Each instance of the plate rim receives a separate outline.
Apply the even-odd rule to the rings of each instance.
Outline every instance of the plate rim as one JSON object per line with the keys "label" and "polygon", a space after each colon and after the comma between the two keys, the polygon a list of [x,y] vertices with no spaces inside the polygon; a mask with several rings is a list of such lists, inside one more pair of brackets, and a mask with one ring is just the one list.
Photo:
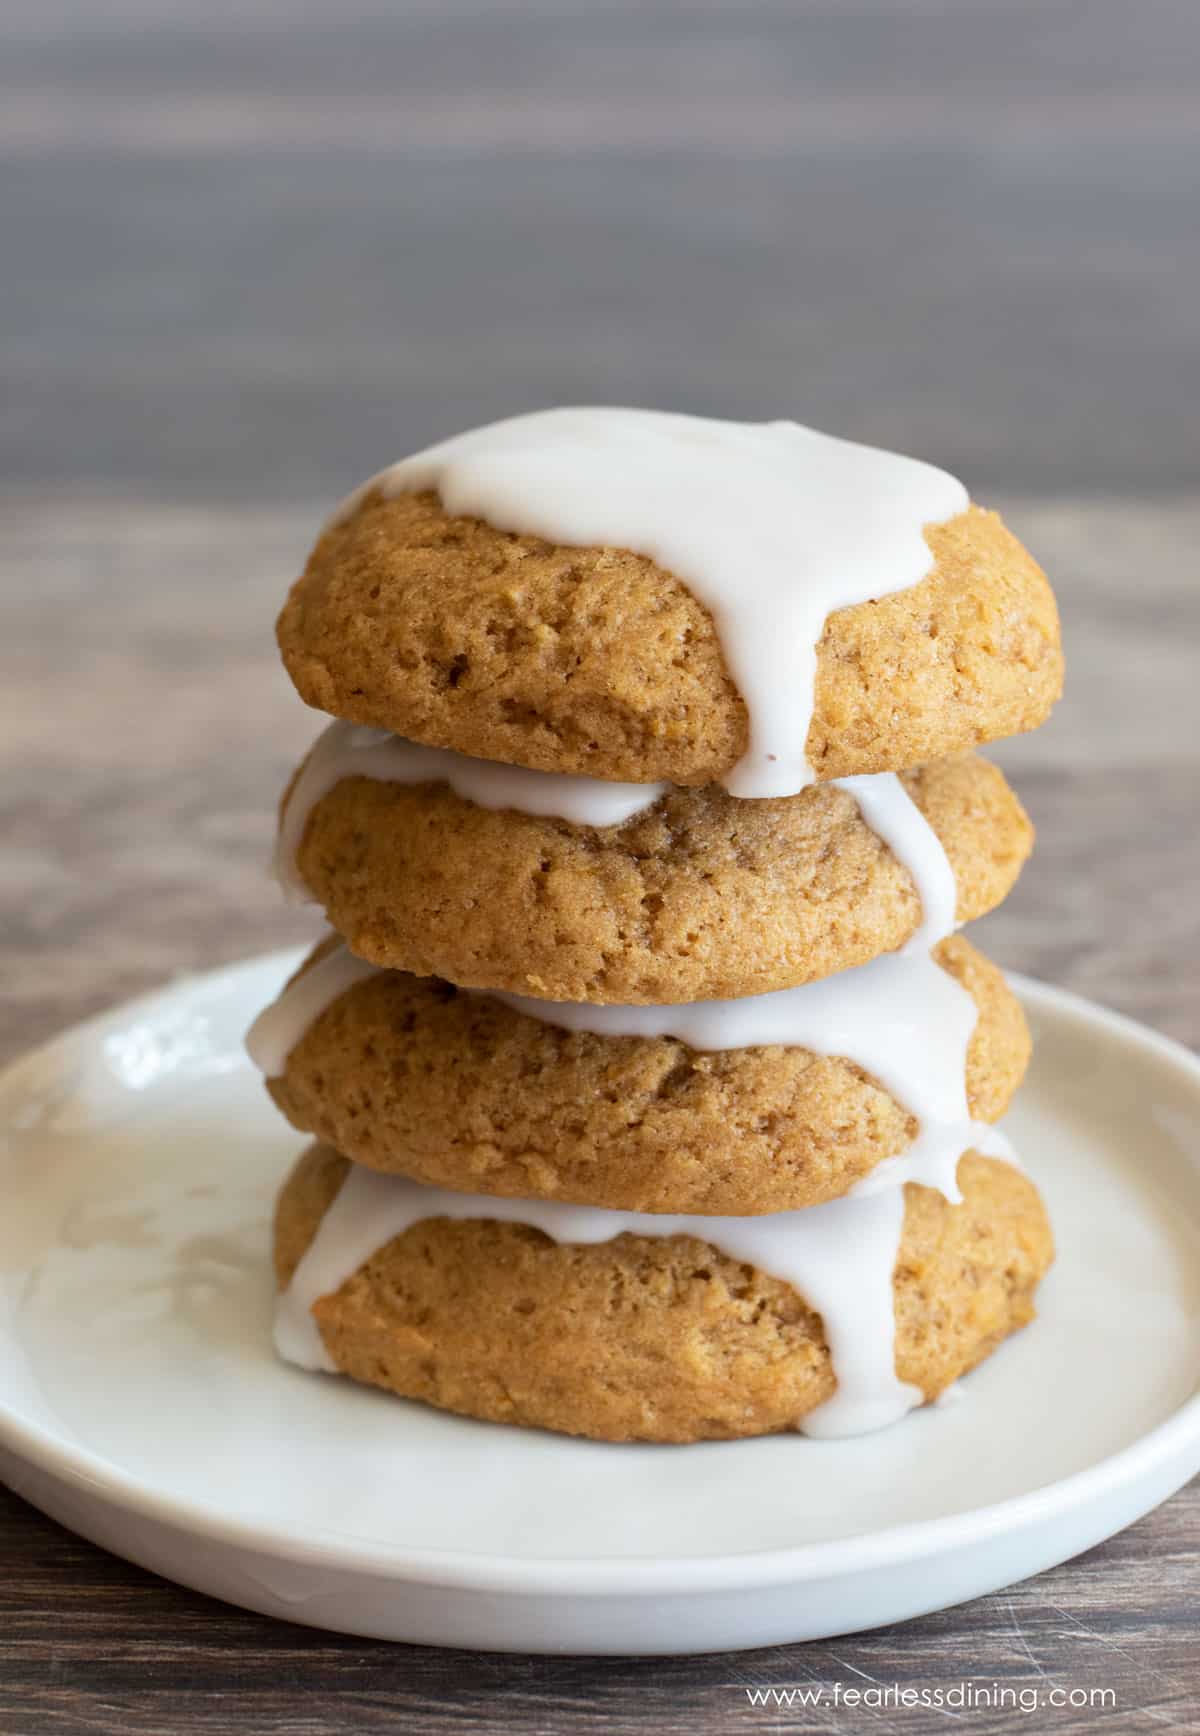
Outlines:
{"label": "plate rim", "polygon": [[[1159,1471],[1191,1446],[1200,1451],[1200,1385],[1172,1414],[1127,1446],[1061,1479],[981,1507],[838,1538],[768,1549],[685,1556],[524,1557],[458,1549],[382,1543],[314,1528],[299,1538],[271,1522],[218,1512],[198,1501],[157,1489],[90,1448],[59,1440],[37,1425],[20,1418],[0,1398],[0,1454],[13,1457],[90,1497],[123,1512],[203,1539],[301,1565],[334,1568],[411,1585],[530,1595],[614,1596],[725,1592],[817,1581],[901,1566],[1020,1530],[1102,1500]],[[0,1067],[0,1093],[26,1068],[84,1043],[138,1010],[190,992],[218,989],[273,965],[282,975],[311,950],[303,946],[276,949],[182,976],[81,1020]],[[1200,1058],[1174,1039],[1076,993],[1015,972],[1005,972],[1025,1008],[1096,1028],[1182,1073],[1200,1096]],[[715,1443],[728,1451],[751,1448],[752,1441]]]}

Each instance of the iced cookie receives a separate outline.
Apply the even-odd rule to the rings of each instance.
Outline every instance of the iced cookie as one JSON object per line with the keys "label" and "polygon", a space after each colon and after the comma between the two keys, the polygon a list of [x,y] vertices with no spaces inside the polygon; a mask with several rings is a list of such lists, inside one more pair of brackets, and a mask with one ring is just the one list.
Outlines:
{"label": "iced cookie", "polygon": [[907,767],[1038,726],[1061,692],[1061,649],[1055,600],[1042,570],[996,515],[970,504],[960,483],[929,466],[780,423],[762,427],[634,412],[550,412],[479,430],[394,468],[326,529],[282,610],[277,633],[285,665],[304,701],[328,713],[469,754],[555,772],[690,785],[726,782],[737,795],[793,794],[805,781]]}
{"label": "iced cookie", "polygon": [[272,1097],[293,1125],[374,1169],[465,1192],[548,1199],[636,1211],[741,1215],[795,1210],[840,1197],[884,1161],[906,1152],[923,1177],[952,1179],[960,1156],[1006,1109],[1029,1060],[1029,1035],[1021,1009],[999,970],[959,936],[927,956],[891,957],[804,988],[706,1008],[600,1008],[504,1000],[402,972],[365,969],[335,938],[321,944],[257,1025],[250,1049],[263,1063]]}
{"label": "iced cookie", "polygon": [[680,1442],[766,1434],[800,1427],[822,1434],[854,1433],[883,1425],[946,1388],[1033,1317],[1035,1287],[1054,1257],[1050,1228],[1034,1184],[1007,1164],[969,1154],[960,1167],[964,1203],[951,1207],[938,1192],[912,1187],[779,1218],[735,1219],[690,1220],[650,1235],[656,1221],[561,1206],[540,1207],[540,1228],[518,1218],[531,1204],[446,1195],[352,1166],[330,1149],[316,1145],[301,1158],[278,1199],[274,1252],[282,1299],[276,1341],[285,1355],[468,1416],[615,1441]]}
{"label": "iced cookie", "polygon": [[[950,909],[928,943],[996,906],[1010,890],[1032,845],[1032,827],[999,769],[969,754],[896,777],[814,785],[793,798],[735,800],[718,786],[650,792],[645,806],[617,825],[587,826],[547,814],[481,806],[443,782],[413,784],[348,773],[310,804],[299,781],[284,805],[284,834],[296,841],[287,864],[356,953],[378,964],[471,987],[501,989],[542,999],[629,1003],[675,1002],[754,995],[822,978],[899,947],[919,932],[936,876],[949,864]],[[896,810],[885,823],[872,812],[882,794]],[[904,861],[863,816],[867,811],[891,835]]]}

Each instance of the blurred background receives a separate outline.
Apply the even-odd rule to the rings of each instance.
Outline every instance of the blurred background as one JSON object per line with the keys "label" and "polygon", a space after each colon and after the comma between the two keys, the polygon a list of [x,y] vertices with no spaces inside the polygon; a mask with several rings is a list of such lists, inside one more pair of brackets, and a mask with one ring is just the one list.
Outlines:
{"label": "blurred background", "polygon": [[1195,799],[1200,713],[1195,672],[1198,271],[1196,9],[1160,0],[991,0],[409,0],[308,5],[296,0],[3,0],[1,80],[4,615],[0,671],[5,995],[0,1040],[11,1052],[80,1013],[165,977],[312,931],[264,877],[274,803],[291,764],[317,730],[276,667],[272,619],[324,512],[364,473],[462,426],[554,401],[631,402],[749,419],[784,416],[921,455],[961,473],[977,499],[1000,506],[1052,574],[1066,614],[1070,692],[1048,730],[999,750],[1040,825],[1041,853],[984,938],[1000,956],[1200,1040],[1200,1012],[1183,959],[1200,960]]}
{"label": "blurred background", "polygon": [[5,328],[15,377],[4,429],[4,476],[171,499],[324,500],[393,454],[483,419],[559,400],[645,402],[745,417],[789,415],[955,464],[984,491],[1171,491],[1194,477],[1195,382],[1181,365],[1197,339],[1196,10],[1178,4],[752,0],[414,0],[304,4],[302,0],[9,0],[2,108],[7,175]]}

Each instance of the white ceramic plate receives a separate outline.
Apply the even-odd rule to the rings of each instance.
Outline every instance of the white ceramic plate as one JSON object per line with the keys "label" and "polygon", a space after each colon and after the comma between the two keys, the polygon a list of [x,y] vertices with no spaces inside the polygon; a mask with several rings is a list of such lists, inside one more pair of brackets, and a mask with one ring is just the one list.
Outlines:
{"label": "white ceramic plate", "polygon": [[960,1402],[927,1410],[878,1435],[830,1444],[796,1436],[686,1447],[605,1446],[465,1421],[275,1362],[270,1346],[269,1214],[273,1192],[300,1141],[277,1116],[240,1051],[242,1032],[296,961],[278,954],[177,984],[70,1032],[0,1076],[0,1478],[39,1507],[87,1537],[170,1578],[253,1609],[332,1629],[418,1642],[533,1651],[650,1653],[712,1650],[830,1636],[949,1606],[1060,1562],[1145,1514],[1200,1467],[1200,1063],[1174,1044],[1074,997],[1031,983],[1019,984],[1037,1036],[1036,1062],[1007,1126],[1048,1199],[1061,1255],[1041,1293],[1041,1319],[960,1385]]}

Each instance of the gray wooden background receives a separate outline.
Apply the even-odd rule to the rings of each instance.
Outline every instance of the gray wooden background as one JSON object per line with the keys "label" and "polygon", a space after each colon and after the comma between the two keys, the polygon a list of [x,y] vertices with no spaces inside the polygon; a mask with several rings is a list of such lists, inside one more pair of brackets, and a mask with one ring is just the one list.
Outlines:
{"label": "gray wooden background", "polygon": [[[367,470],[454,428],[549,401],[630,401],[744,416],[786,415],[923,454],[961,472],[979,499],[1001,505],[1056,579],[1068,634],[1070,693],[1046,731],[1000,750],[1040,826],[1040,850],[1017,892],[981,935],[1004,962],[1081,990],[1200,1046],[1197,360],[1200,232],[1195,204],[1200,13],[1180,3],[688,0],[330,0],[6,0],[0,7],[0,501],[6,526],[0,584],[0,1047],[5,1057],[123,994],[311,931],[311,920],[282,909],[263,872],[275,795],[314,727],[274,664],[272,615],[324,508]],[[1114,1731],[1199,1728],[1200,1493],[1195,1487],[1106,1547],[1012,1591],[881,1634],[743,1656],[643,1662],[483,1658],[335,1639],[240,1614],[125,1567],[0,1494],[0,1732],[348,1732],[504,1727],[525,1731],[941,1730],[945,1718],[915,1711],[857,1726],[829,1711],[751,1709],[748,1684],[983,1681],[1117,1690]],[[964,1713],[963,1729],[1083,1731],[1104,1715],[1046,1708],[1035,1716]]]}

